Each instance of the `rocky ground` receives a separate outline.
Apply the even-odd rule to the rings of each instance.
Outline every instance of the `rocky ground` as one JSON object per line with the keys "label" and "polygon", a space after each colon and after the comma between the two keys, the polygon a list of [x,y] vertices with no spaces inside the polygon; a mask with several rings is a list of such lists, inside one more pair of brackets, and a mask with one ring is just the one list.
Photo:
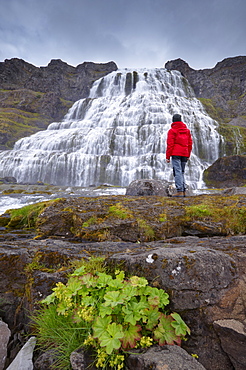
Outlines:
{"label": "rocky ground", "polygon": [[[11,339],[9,343],[7,364],[13,357],[25,341],[24,333],[30,333],[28,313],[38,307],[38,301],[49,294],[57,281],[66,281],[66,273],[74,260],[86,259],[94,255],[104,255],[108,264],[121,266],[132,273],[145,276],[152,285],[165,289],[169,293],[171,301],[170,308],[179,313],[192,330],[187,342],[182,343],[182,347],[190,354],[197,354],[199,363],[209,370],[242,370],[246,365],[245,349],[246,335],[245,327],[246,323],[245,311],[246,301],[246,231],[246,196],[243,187],[212,194],[194,195],[183,198],[172,198],[164,195],[140,196],[123,195],[113,196],[64,198],[54,201],[46,202],[41,212],[35,221],[35,227],[31,230],[25,230],[21,218],[16,220],[10,215],[6,214],[1,217],[2,231],[0,253],[0,307],[1,317],[11,330]],[[138,369],[147,369],[149,365],[148,359],[139,361]]]}

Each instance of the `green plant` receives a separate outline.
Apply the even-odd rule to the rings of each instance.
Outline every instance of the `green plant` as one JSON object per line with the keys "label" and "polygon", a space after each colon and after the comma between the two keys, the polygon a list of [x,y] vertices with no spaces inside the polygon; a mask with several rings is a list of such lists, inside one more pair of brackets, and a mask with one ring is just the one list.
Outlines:
{"label": "green plant", "polygon": [[210,216],[212,215],[212,211],[211,211],[209,206],[205,204],[200,204],[198,205],[187,206],[186,209],[186,216],[190,217],[191,218],[203,217]]}
{"label": "green plant", "polygon": [[139,229],[141,229],[141,232],[142,230],[147,241],[148,240],[153,240],[155,235],[155,233],[153,229],[149,226],[145,220],[138,218],[137,221]]}
{"label": "green plant", "polygon": [[97,219],[97,218],[93,216],[94,217],[91,217],[86,221],[82,224],[82,227],[88,227],[96,223]]}
{"label": "green plant", "polygon": [[103,369],[109,368],[119,370],[124,368],[124,361],[129,349],[141,347],[148,347],[155,343],[160,345],[169,344],[181,344],[181,341],[190,330],[178,313],[167,313],[166,307],[169,303],[168,294],[163,290],[149,286],[146,278],[135,276],[126,279],[124,271],[117,270],[111,275],[105,272],[96,272],[83,264],[70,275],[67,284],[58,283],[51,294],[42,301],[43,307],[34,317],[38,341],[43,348],[55,348],[59,354],[59,359],[54,368],[61,369],[69,369],[69,356],[72,351],[82,346],[92,348],[96,357],[96,367]]}
{"label": "green plant", "polygon": [[131,216],[128,210],[126,208],[125,209],[121,203],[116,203],[118,204],[109,207],[109,214],[110,216],[119,217],[117,218],[125,219],[131,217]]}
{"label": "green plant", "polygon": [[36,223],[36,220],[39,215],[47,205],[47,203],[45,202],[40,202],[40,203],[28,205],[24,207],[17,209],[13,209],[9,211],[11,216],[11,219],[8,225],[8,227],[15,227],[30,228],[35,227]]}
{"label": "green plant", "polygon": [[166,213],[163,213],[159,215],[159,220],[160,222],[164,222],[167,221],[167,217]]}

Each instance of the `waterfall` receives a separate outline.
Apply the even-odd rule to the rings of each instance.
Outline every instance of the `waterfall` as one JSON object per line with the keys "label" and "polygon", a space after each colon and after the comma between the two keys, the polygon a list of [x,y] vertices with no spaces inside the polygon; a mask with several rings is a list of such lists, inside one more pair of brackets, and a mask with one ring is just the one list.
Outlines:
{"label": "waterfall", "polygon": [[178,113],[182,115],[182,119],[190,129],[193,137],[194,148],[186,169],[186,177],[187,183],[201,188],[203,171],[218,158],[220,145],[223,139],[217,132],[217,122],[211,119],[205,112],[201,103],[195,97],[192,89],[188,83],[178,71],[170,71],[162,69],[129,69],[117,70],[98,80],[92,86],[89,97],[75,102],[61,122],[51,123],[46,130],[21,139],[15,145],[13,150],[0,152],[0,177],[13,176],[20,182],[27,182],[31,183],[39,181],[50,184],[68,186],[81,186],[98,185],[106,183],[118,186],[128,186],[130,182],[136,179],[150,178],[173,181],[172,169],[171,165],[165,162],[166,138],[172,119],[173,114]]}

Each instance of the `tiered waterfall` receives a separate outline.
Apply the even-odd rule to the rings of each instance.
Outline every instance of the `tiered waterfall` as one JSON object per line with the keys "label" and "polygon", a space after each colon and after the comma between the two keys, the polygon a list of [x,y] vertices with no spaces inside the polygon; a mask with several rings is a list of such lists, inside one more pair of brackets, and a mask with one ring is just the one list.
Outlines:
{"label": "tiered waterfall", "polygon": [[151,69],[133,70],[127,69],[115,71],[95,82],[91,89],[89,97],[76,101],[62,121],[53,123],[45,130],[19,140],[15,145],[13,150],[0,152],[0,177],[11,176],[15,177],[18,182],[26,182],[33,183],[39,181],[51,184],[69,186],[81,186],[98,185],[106,183],[118,186],[127,186],[132,180],[146,178],[173,181],[171,165],[165,162],[166,136],[171,123],[173,114],[178,113],[182,115],[182,119],[190,129],[192,133],[194,144],[192,155],[186,170],[186,181],[196,187],[202,186],[202,171],[218,158],[222,140],[217,131],[217,123],[208,116],[187,82],[178,71],[169,71],[163,69]]}

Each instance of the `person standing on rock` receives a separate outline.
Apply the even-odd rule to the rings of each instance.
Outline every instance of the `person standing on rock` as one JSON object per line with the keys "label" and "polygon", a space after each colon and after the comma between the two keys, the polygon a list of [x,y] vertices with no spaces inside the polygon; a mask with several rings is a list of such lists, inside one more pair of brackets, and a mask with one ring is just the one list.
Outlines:
{"label": "person standing on rock", "polygon": [[177,192],[171,196],[178,197],[184,197],[186,188],[184,176],[185,167],[188,160],[190,156],[192,148],[192,137],[190,131],[187,127],[186,124],[181,121],[181,114],[175,114],[172,118],[172,123],[167,135],[166,161],[168,163],[170,163],[170,156],[172,161],[173,173]]}

